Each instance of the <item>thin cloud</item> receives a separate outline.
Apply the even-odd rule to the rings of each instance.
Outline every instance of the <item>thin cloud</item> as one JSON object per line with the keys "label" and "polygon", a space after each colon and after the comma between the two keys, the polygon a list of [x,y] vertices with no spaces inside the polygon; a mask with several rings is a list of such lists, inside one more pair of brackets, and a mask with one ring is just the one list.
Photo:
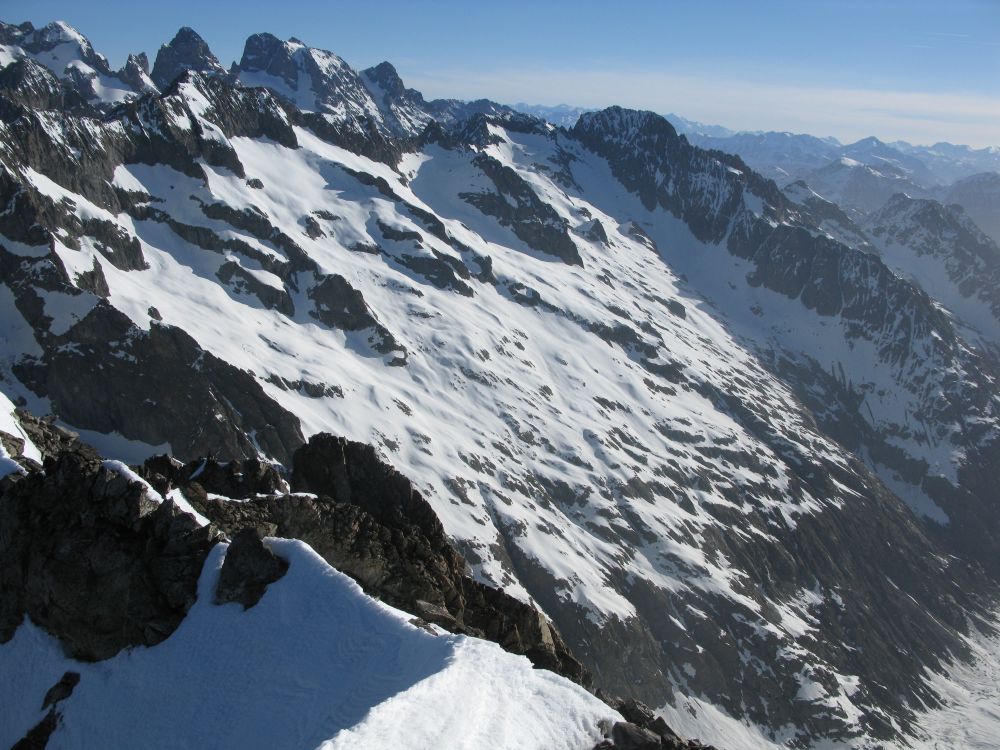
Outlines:
{"label": "thin cloud", "polygon": [[975,146],[1000,145],[1000,98],[978,94],[949,92],[919,92],[829,87],[810,87],[643,70],[570,69],[496,71],[411,71],[404,78],[428,97],[489,98],[504,102],[522,101],[551,105],[562,103],[595,108],[614,104],[662,112],[674,112],[695,120],[746,130],[786,130],[851,140],[874,135],[886,140],[902,139],[918,143],[947,141]]}

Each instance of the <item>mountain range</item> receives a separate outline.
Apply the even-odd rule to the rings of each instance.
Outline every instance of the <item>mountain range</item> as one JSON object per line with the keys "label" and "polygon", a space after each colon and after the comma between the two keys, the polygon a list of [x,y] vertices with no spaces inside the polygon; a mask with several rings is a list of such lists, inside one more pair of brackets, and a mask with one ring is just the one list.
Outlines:
{"label": "mountain range", "polygon": [[[822,197],[838,205],[859,220],[880,209],[897,193],[904,193],[913,198],[931,198],[943,203],[959,205],[994,242],[1000,242],[1000,147],[974,148],[942,142],[929,146],[915,146],[903,141],[887,143],[871,136],[846,145],[834,138],[784,132],[736,132],[720,126],[706,125],[671,113],[664,117],[693,145],[737,155],[755,170],[784,187],[801,182]],[[581,115],[592,110],[564,105],[550,107],[522,104],[513,105],[515,109],[564,127],[571,127]]]}
{"label": "mountain range", "polygon": [[[0,25],[0,366],[2,461],[0,559],[6,560],[0,635],[9,745],[48,722],[53,748],[112,721],[138,746],[165,731],[219,732],[281,701],[296,709],[267,746],[397,746],[410,726],[425,746],[695,747],[677,734],[729,748],[983,746],[995,735],[1000,514],[994,474],[1000,462],[1000,263],[985,154],[937,145],[935,154],[869,139],[847,146],[808,136],[680,133],[664,116],[612,106],[559,124],[491,101],[424,100],[386,63],[358,72],[333,53],[261,33],[248,38],[241,60],[227,71],[193,29],[184,28],[149,62],[139,54],[115,72],[80,33],[59,22],[45,27]],[[298,649],[283,666],[306,676],[237,701],[197,675],[236,660],[251,682],[280,673],[275,643],[291,633]],[[78,571],[132,569],[129,554],[141,561],[120,586],[154,605],[112,627],[86,603],[126,600]],[[152,722],[107,714],[144,679],[163,692]],[[330,650],[322,619],[347,610],[353,622],[334,632],[352,646]],[[174,730],[190,682],[205,716]],[[117,544],[110,564],[92,532],[95,515]],[[355,692],[323,683],[321,665],[355,679]],[[428,724],[444,704],[469,721]],[[474,724],[495,704],[495,721]]]}

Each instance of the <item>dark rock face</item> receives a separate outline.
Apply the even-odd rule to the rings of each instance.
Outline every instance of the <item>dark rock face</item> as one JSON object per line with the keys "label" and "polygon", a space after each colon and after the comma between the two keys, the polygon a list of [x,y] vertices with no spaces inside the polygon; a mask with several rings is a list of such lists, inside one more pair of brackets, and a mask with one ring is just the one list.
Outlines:
{"label": "dark rock face", "polygon": [[62,719],[61,713],[57,708],[58,703],[70,697],[80,680],[80,673],[68,671],[47,691],[42,704],[42,709],[51,708],[44,718],[37,724],[20,740],[13,746],[12,750],[44,750],[51,735],[58,726]]}
{"label": "dark rock face", "polygon": [[231,289],[237,293],[255,296],[266,309],[274,309],[290,317],[294,315],[294,304],[288,291],[283,288],[280,289],[261,282],[258,278],[234,261],[227,261],[216,271],[216,276]]}
{"label": "dark rock face", "polygon": [[311,116],[303,120],[320,131],[337,134],[342,146],[349,143],[360,146],[373,135],[384,145],[394,137],[409,136],[419,132],[426,123],[427,116],[413,110],[404,114],[380,108],[362,77],[336,55],[327,51],[308,47],[295,39],[283,41],[270,34],[254,34],[247,39],[241,60],[233,70],[235,78],[249,85],[267,85],[276,95],[296,105]]}
{"label": "dark rock face", "polygon": [[43,701],[42,708],[44,709],[70,697],[76,686],[80,680],[80,674],[76,672],[67,671],[53,687],[48,690]]}
{"label": "dark rock face", "polygon": [[[155,445],[169,442],[177,456],[188,458],[208,454],[236,458],[256,456],[259,448],[279,460],[287,460],[302,441],[298,420],[266,395],[254,377],[202,350],[192,338],[179,329],[154,323],[148,332],[139,330],[126,316],[102,302],[63,335],[51,337],[44,359],[16,366],[19,377],[37,393],[48,397],[59,414],[72,425],[107,433],[114,432]],[[256,446],[246,435],[256,431]],[[148,403],[151,394],[156,394],[157,404]],[[121,347],[111,347],[108,342],[122,342]]]}
{"label": "dark rock face", "polygon": [[[58,110],[78,108],[84,104],[82,97],[72,95],[48,69],[29,58],[22,58],[0,70],[0,90],[7,101],[31,110]],[[23,112],[7,104],[3,119],[14,119]]]}
{"label": "dark rock face", "polygon": [[215,604],[235,602],[241,603],[244,609],[249,609],[258,603],[268,585],[280,579],[287,571],[288,563],[274,554],[264,546],[256,529],[244,529],[234,535],[227,552],[221,571],[215,594]]}
{"label": "dark rock face", "polygon": [[271,244],[286,256],[287,262],[269,261],[266,256],[238,240],[222,240],[213,232],[202,227],[184,225],[174,221],[168,216],[160,217],[177,233],[204,248],[218,252],[224,249],[237,250],[287,281],[293,272],[315,270],[315,263],[293,239],[273,225],[264,213],[255,207],[236,209],[223,203],[212,203],[201,206],[201,210],[208,218],[223,221],[248,232],[258,239]]}
{"label": "dark rock face", "polygon": [[240,70],[249,71],[258,71],[280,79],[288,86],[293,89],[298,88],[298,68],[293,57],[294,46],[281,40],[269,33],[252,34],[246,41],[239,66]]}
{"label": "dark rock face", "polygon": [[404,96],[409,96],[416,102],[424,104],[422,95],[414,89],[407,89],[393,65],[386,60],[379,64],[363,71],[362,75],[369,80],[377,84],[384,92],[387,100],[392,101]]}
{"label": "dark rock face", "polygon": [[567,221],[559,216],[552,207],[542,201],[523,178],[513,170],[488,155],[482,154],[473,159],[473,163],[494,183],[497,189],[497,193],[461,193],[460,197],[486,214],[495,217],[504,226],[510,227],[517,237],[533,249],[546,254],[555,256],[567,264],[583,265],[578,249],[569,234]]}
{"label": "dark rock face", "polygon": [[222,463],[211,457],[196,459],[184,465],[169,455],[160,455],[147,460],[138,470],[141,476],[159,492],[165,494],[175,487],[182,487],[202,498],[208,492],[231,498],[240,498],[287,493],[288,485],[279,467],[255,457],[244,460],[232,460]]}
{"label": "dark rock face", "polygon": [[61,715],[54,708],[47,713],[45,717],[20,740],[12,746],[12,750],[45,750],[49,739],[53,732],[56,730],[61,719]]}
{"label": "dark rock face", "polygon": [[[56,427],[53,423],[54,418],[40,419],[25,411],[18,409],[16,415],[22,429],[34,445],[39,449],[43,458],[54,457],[64,451],[82,451],[87,452],[91,450],[81,442],[76,434]],[[23,464],[25,460],[15,452],[10,453]]]}
{"label": "dark rock face", "polygon": [[151,76],[152,80],[160,90],[165,90],[179,75],[188,70],[204,74],[226,76],[226,71],[201,37],[193,29],[183,26],[169,43],[161,46],[156,56]]}
{"label": "dark rock face", "polygon": [[614,724],[605,740],[595,746],[595,750],[714,750],[713,746],[707,746],[696,740],[684,740],[669,727],[662,717],[658,717],[643,703],[633,700],[612,700],[608,702],[621,713],[626,720]]}
{"label": "dark rock face", "polygon": [[367,338],[368,345],[375,351],[382,354],[396,353],[395,359],[401,364],[405,363],[406,350],[378,320],[365,301],[361,293],[352,287],[346,279],[336,273],[319,277],[318,283],[308,291],[308,295],[315,303],[314,309],[310,311],[310,315],[329,327],[349,331],[359,331],[370,330],[371,334]]}
{"label": "dark rock face", "polygon": [[[591,679],[544,616],[534,608],[465,575],[465,561],[448,540],[437,516],[408,480],[380,460],[373,447],[322,434],[314,437],[294,454],[291,481],[294,490],[319,495],[287,494],[258,495],[256,485],[245,485],[237,503],[208,498],[198,481],[212,473],[192,476],[162,458],[147,463],[142,472],[153,477],[171,474],[193,505],[231,535],[247,529],[305,541],[333,566],[354,577],[368,593],[453,632],[489,638],[513,653],[524,654],[535,664],[585,684]],[[228,485],[230,492],[240,488]]]}
{"label": "dark rock face", "polygon": [[606,158],[615,176],[628,190],[637,194],[647,209],[652,210],[657,204],[684,221],[699,240],[715,243],[725,236],[733,215],[742,203],[744,189],[764,199],[770,215],[781,219],[787,203],[774,183],[753,172],[737,156],[694,148],[665,119],[650,112],[639,112],[613,107],[597,113],[584,113],[571,131],[572,135],[589,149]]}
{"label": "dark rock face", "polygon": [[145,52],[137,54],[130,54],[127,59],[126,64],[118,74],[121,79],[136,91],[143,91],[148,89],[149,85],[146,79],[149,73],[149,63]]}
{"label": "dark rock face", "polygon": [[[237,87],[218,77],[210,76],[187,70],[175,83],[194,85],[211,105],[205,116],[222,130],[227,137],[240,136],[254,137],[265,136],[276,142],[289,148],[296,148],[297,141],[283,105],[268,92],[261,89],[245,89]],[[169,87],[165,93],[175,91],[174,87]]]}
{"label": "dark rock face", "polygon": [[101,461],[92,450],[80,445],[45,458],[44,471],[34,471],[5,487],[0,498],[0,638],[6,643],[26,616],[60,640],[72,657],[87,661],[107,658],[130,646],[158,644],[173,632],[195,600],[197,583],[205,557],[220,538],[214,528],[201,526],[172,503],[155,500],[142,484]]}

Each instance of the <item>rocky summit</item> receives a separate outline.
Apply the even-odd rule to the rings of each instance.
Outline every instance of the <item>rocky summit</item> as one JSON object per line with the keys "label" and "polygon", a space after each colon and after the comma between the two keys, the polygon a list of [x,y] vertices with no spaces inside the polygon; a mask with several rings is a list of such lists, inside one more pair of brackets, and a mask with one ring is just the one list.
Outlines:
{"label": "rocky summit", "polygon": [[[183,27],[148,66],[143,55],[116,72],[80,32],[60,24],[0,24],[0,671],[0,739],[26,747],[93,742],[95,727],[130,746],[417,747],[465,746],[611,748],[935,747],[964,722],[997,729],[976,706],[997,696],[1000,503],[994,478],[1000,462],[1000,249],[974,174],[987,157],[965,154],[961,165],[868,138],[850,145],[780,134],[684,135],[657,113],[609,106],[554,124],[494,102],[423,98],[388,61],[359,72],[334,53],[259,32],[227,71],[194,29]],[[150,715],[130,711],[141,693]]]}

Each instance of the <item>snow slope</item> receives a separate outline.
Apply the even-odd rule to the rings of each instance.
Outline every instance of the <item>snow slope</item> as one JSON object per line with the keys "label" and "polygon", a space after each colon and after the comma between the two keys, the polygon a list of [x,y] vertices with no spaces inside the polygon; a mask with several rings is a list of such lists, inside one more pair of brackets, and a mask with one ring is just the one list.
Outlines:
{"label": "snow slope", "polygon": [[101,663],[87,664],[66,659],[57,642],[29,622],[0,651],[0,744],[10,745],[42,718],[41,697],[69,669],[82,676],[71,697],[59,704],[63,719],[47,745],[50,749],[92,746],[95,737],[114,738],[116,747],[171,748],[415,748],[585,748],[601,740],[598,721],[622,719],[614,711],[575,684],[546,671],[532,669],[527,659],[510,655],[491,642],[425,631],[409,623],[409,616],[366,597],[354,582],[334,570],[302,542],[270,539],[267,546],[291,563],[285,576],[270,586],[258,605],[244,612],[239,604],[214,605],[211,598],[228,545],[218,545],[209,556],[199,585],[198,600],[175,634],[153,648],[136,648]]}

